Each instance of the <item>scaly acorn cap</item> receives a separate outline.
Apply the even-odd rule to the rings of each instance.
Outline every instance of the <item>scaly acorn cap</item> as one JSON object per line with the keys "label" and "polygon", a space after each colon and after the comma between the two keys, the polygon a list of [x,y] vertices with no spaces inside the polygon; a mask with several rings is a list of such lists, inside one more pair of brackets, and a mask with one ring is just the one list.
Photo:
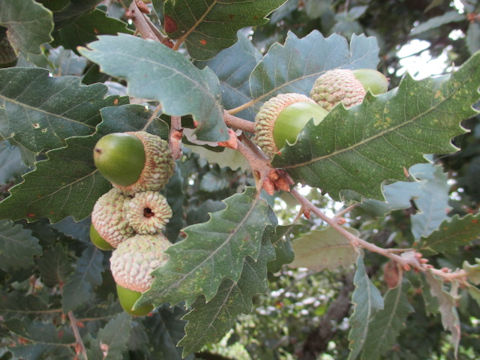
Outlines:
{"label": "scaly acorn cap", "polygon": [[124,214],[124,203],[126,198],[119,190],[112,188],[111,190],[100,197],[95,204],[92,213],[92,225],[100,237],[114,248],[124,241],[128,238],[134,235],[134,231],[127,221]]}
{"label": "scaly acorn cap", "polygon": [[256,116],[255,121],[255,136],[254,140],[269,158],[273,158],[284,145],[286,140],[293,142],[308,120],[314,118],[317,122],[321,120],[329,113],[316,104],[313,100],[302,94],[290,93],[286,94],[280,94],[270,99],[263,104]]}
{"label": "scaly acorn cap", "polygon": [[317,102],[321,106],[329,112],[335,105],[342,102],[347,109],[348,108],[355,105],[360,104],[365,96],[366,92],[362,84],[355,76],[352,70],[344,69],[334,69],[326,72],[316,79],[316,80],[310,94],[311,98]]}
{"label": "scaly acorn cap", "polygon": [[116,283],[125,288],[142,293],[149,289],[153,280],[150,272],[164,265],[168,260],[168,256],[164,252],[171,244],[164,236],[160,234],[155,235],[136,235],[123,242],[114,250],[110,259],[110,267],[112,275]]}
{"label": "scaly acorn cap", "polygon": [[165,197],[160,194],[160,193],[152,191],[136,193],[132,199],[125,201],[124,206],[125,215],[131,227],[139,234],[154,234],[160,232],[168,222],[172,215],[172,211]]}

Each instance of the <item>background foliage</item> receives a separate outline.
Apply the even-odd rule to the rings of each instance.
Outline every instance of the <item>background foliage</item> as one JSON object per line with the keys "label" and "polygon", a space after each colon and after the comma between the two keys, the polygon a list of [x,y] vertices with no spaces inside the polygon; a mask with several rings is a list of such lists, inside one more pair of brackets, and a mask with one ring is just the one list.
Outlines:
{"label": "background foliage", "polygon": [[[479,285],[480,121],[472,107],[479,99],[480,56],[472,56],[480,47],[480,6],[475,1],[409,0],[402,1],[260,0],[247,5],[235,2],[154,0],[148,6],[152,29],[185,42],[177,53],[166,46],[137,37],[128,10],[131,1],[67,0],[0,0],[0,89],[0,352],[0,359],[69,359],[86,355],[91,359],[168,359],[193,358],[218,359],[451,359],[478,359],[480,355],[480,294]],[[160,306],[146,318],[132,318],[120,310],[109,268],[109,253],[96,249],[89,241],[90,212],[97,198],[111,187],[95,168],[90,154],[96,141],[106,133],[141,130],[148,123],[148,131],[167,139],[171,116],[181,116],[185,131],[183,155],[164,193],[174,213],[165,233],[172,243],[169,266],[158,270],[156,282],[143,299]],[[385,258],[368,252],[359,256],[346,240],[315,217],[297,217],[301,207],[285,192],[255,198],[255,182],[244,159],[233,150],[193,144],[197,139],[211,144],[228,138],[222,112],[252,102],[252,106],[239,109],[237,116],[252,121],[258,108],[270,97],[285,92],[308,93],[316,77],[327,69],[336,68],[377,68],[389,77],[393,91],[376,98],[368,97],[363,105],[350,111],[337,107],[318,128],[309,123],[296,144],[274,159],[274,165],[289,168],[294,178],[313,187],[301,189],[310,201],[330,215],[351,204],[362,202],[343,217],[351,232],[383,248],[412,248],[421,251],[436,268],[466,269],[472,286],[457,288],[434,275],[406,272],[402,283],[391,286],[397,272]],[[373,116],[389,108],[392,122],[382,129],[372,120],[362,139],[361,158],[351,158],[352,138],[359,117]],[[332,162],[357,171],[355,181],[337,172]],[[380,139],[402,133],[403,143],[379,144]],[[176,267],[190,266],[184,272],[208,276],[203,281],[175,272]],[[164,113],[147,123],[158,103]],[[436,65],[437,77],[419,80]],[[198,256],[202,247],[209,248],[205,259]],[[326,134],[325,140],[315,144],[315,137]],[[249,247],[241,247],[244,238],[250,238]],[[429,70],[417,65],[430,60]],[[296,169],[299,159],[309,164]],[[210,271],[213,263],[223,271]],[[344,118],[344,127],[334,128]]]}

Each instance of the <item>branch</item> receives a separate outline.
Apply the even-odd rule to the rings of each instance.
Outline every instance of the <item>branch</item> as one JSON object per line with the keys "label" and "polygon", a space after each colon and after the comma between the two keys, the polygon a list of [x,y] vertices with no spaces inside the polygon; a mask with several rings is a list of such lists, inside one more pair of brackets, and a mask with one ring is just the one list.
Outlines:
{"label": "branch", "polygon": [[171,48],[173,46],[171,41],[168,38],[164,37],[161,33],[139,8],[137,4],[137,0],[132,1],[130,6],[126,13],[127,18],[129,18],[134,22],[136,29],[141,35],[145,39],[149,39],[160,42],[165,45]]}
{"label": "branch", "polygon": [[77,321],[72,311],[68,311],[68,315],[70,322],[71,327],[76,341],[76,347],[79,347],[75,350],[78,351],[81,355],[84,360],[88,360],[87,354],[86,353],[86,349],[81,337],[79,331],[77,324]]}
{"label": "branch", "polygon": [[169,136],[169,145],[172,155],[173,159],[175,160],[179,159],[182,155],[182,142],[181,142],[183,135],[183,130],[181,124],[181,116],[171,116],[171,124]]}
{"label": "branch", "polygon": [[252,133],[256,132],[255,131],[255,124],[252,122],[232,115],[226,111],[224,111],[224,120],[227,126],[244,131]]}

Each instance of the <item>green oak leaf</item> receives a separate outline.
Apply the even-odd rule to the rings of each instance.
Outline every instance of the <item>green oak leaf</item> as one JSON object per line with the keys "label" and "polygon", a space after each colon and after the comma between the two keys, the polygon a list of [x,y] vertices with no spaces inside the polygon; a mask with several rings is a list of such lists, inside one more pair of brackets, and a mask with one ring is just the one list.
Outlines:
{"label": "green oak leaf", "polygon": [[97,35],[102,34],[109,34],[114,35],[121,32],[124,33],[131,33],[132,31],[127,28],[127,24],[119,20],[107,16],[105,12],[99,9],[95,9],[82,15],[65,25],[55,30],[53,34],[54,40],[52,44],[53,47],[62,46],[66,49],[76,50],[76,46],[82,46],[97,39]]}
{"label": "green oak leaf", "polygon": [[283,45],[277,43],[271,46],[268,52],[255,68],[250,77],[250,94],[257,109],[270,98],[281,93],[298,93],[309,95],[315,80],[326,71],[335,68],[355,69],[362,68],[376,68],[378,61],[378,55],[379,49],[375,37],[369,37],[353,35],[349,44],[344,37],[334,34],[326,38],[317,30],[300,39],[290,31]]}
{"label": "green oak leaf", "polygon": [[371,320],[369,326],[370,329],[366,339],[361,358],[367,360],[376,360],[380,358],[395,345],[397,338],[401,331],[405,328],[408,315],[414,311],[408,300],[407,295],[409,285],[407,281],[393,289],[389,289],[384,298],[384,308],[376,313]]}
{"label": "green oak leaf", "polygon": [[9,67],[14,66],[17,61],[17,55],[11,45],[7,37],[6,28],[0,27],[0,68]]}
{"label": "green oak leaf", "polygon": [[420,250],[429,250],[441,253],[456,253],[458,247],[467,245],[476,239],[480,239],[480,214],[474,215],[470,214],[463,217],[455,216],[441,223],[437,231],[434,232],[426,238],[422,238],[420,242]]}
{"label": "green oak leaf", "polygon": [[37,310],[39,314],[43,311],[48,311],[48,301],[38,296],[37,294],[33,295],[25,295],[25,291],[20,290],[16,291],[11,291],[2,295],[0,298],[0,315],[6,319],[14,318],[19,319],[30,315]]}
{"label": "green oak leaf", "polygon": [[359,356],[367,340],[369,331],[371,330],[370,322],[375,313],[384,308],[384,301],[379,291],[368,277],[363,260],[363,254],[357,259],[357,269],[354,278],[355,289],[352,295],[353,311],[350,320],[351,328],[348,336],[350,352],[348,359],[353,360]]}
{"label": "green oak leaf", "polygon": [[[61,8],[54,12],[54,19],[56,27],[59,28],[69,24],[77,18],[82,15],[93,10],[102,0],[69,0],[68,5]],[[47,0],[50,4],[53,0]]]}
{"label": "green oak leaf", "polygon": [[267,227],[265,235],[269,235],[273,246],[275,250],[275,259],[268,262],[267,266],[267,270],[272,273],[280,271],[283,265],[291,263],[295,257],[295,253],[293,249],[292,244],[290,240],[289,235],[295,228],[300,227],[300,225],[284,225],[275,227],[273,232]]}
{"label": "green oak leaf", "polygon": [[[47,152],[47,160],[37,162],[35,170],[24,175],[24,182],[17,185],[10,190],[11,195],[0,203],[0,218],[15,219],[25,219],[32,221],[46,216],[52,222],[57,222],[68,216],[72,216],[77,221],[89,216],[97,199],[111,188],[110,183],[100,175],[94,164],[92,153],[95,144],[103,135],[113,132],[138,131],[147,123],[151,113],[142,106],[138,105],[125,105],[105,108],[101,110],[103,121],[98,127],[98,132],[92,136],[87,137],[66,139],[67,147]],[[148,130],[152,133],[166,133],[164,121],[156,120]]]}
{"label": "green oak leaf", "polygon": [[272,164],[276,167],[285,168],[295,180],[319,188],[328,193],[335,199],[339,199],[341,190],[353,190],[367,198],[382,199],[381,185],[384,180],[401,180],[405,177],[403,169],[409,168],[412,164],[426,162],[422,154],[439,153],[452,153],[458,149],[451,144],[452,138],[465,132],[459,122],[478,113],[471,107],[480,97],[478,91],[480,80],[480,52],[460,67],[458,71],[450,75],[432,79],[416,81],[407,75],[401,82],[398,88],[376,97],[368,93],[362,104],[346,110],[342,104],[337,105],[317,127],[311,120],[299,135],[294,145],[286,145],[281,151],[281,156],[275,156]]}
{"label": "green oak leaf", "polygon": [[25,268],[33,265],[33,257],[42,254],[42,249],[39,244],[39,240],[32,235],[32,231],[25,229],[20,225],[7,220],[0,220],[0,269],[4,271],[9,271],[14,269]]}
{"label": "green oak leaf", "polygon": [[243,270],[237,282],[227,279],[223,280],[216,295],[206,303],[204,297],[199,297],[192,306],[192,310],[182,318],[188,321],[185,330],[185,337],[177,344],[183,347],[183,356],[202,349],[203,345],[218,342],[235,323],[237,316],[243,313],[251,313],[253,306],[252,298],[257,294],[268,291],[267,270],[267,263],[275,258],[275,251],[269,238],[274,236],[274,226],[268,226],[265,231],[264,238],[259,258],[255,261],[248,257],[244,260]]}
{"label": "green oak leaf", "polygon": [[469,288],[468,286],[468,291],[471,297],[480,305],[480,289],[476,287],[472,286],[470,286]]}
{"label": "green oak leaf", "polygon": [[475,262],[475,264],[471,265],[468,261],[464,261],[462,268],[466,271],[467,275],[469,281],[476,285],[480,285],[480,259],[476,257]]}
{"label": "green oak leaf", "polygon": [[[332,270],[336,269],[341,266],[347,267],[355,263],[358,255],[356,251],[349,240],[329,226],[328,228],[320,230],[314,230],[301,236],[293,241],[293,247],[295,254],[295,260],[288,266],[295,267],[305,267],[317,271],[321,271],[325,269]],[[347,229],[352,233],[359,234],[355,229]]]}
{"label": "green oak leaf", "polygon": [[102,272],[104,271],[103,262],[103,253],[97,248],[93,246],[90,246],[85,250],[77,261],[74,274],[69,278],[62,288],[62,306],[64,313],[75,310],[83,305],[90,303],[95,294],[94,293],[94,289],[102,283]]}
{"label": "green oak leaf", "polygon": [[221,97],[218,78],[209,68],[199,70],[183,55],[159,43],[120,33],[118,36],[99,36],[99,40],[89,44],[89,49],[83,48],[79,49],[80,53],[92,61],[100,65],[103,72],[126,79],[128,83],[128,93],[135,97],[157,100],[161,103],[163,113],[179,116],[191,114],[197,123],[195,133],[200,140],[211,141],[224,141],[228,139],[227,129],[223,119],[223,109],[221,105]]}
{"label": "green oak leaf", "polygon": [[269,207],[266,202],[258,197],[254,188],[247,188],[243,193],[234,195],[225,200],[226,208],[212,214],[209,222],[192,225],[183,230],[188,236],[183,240],[173,245],[166,251],[169,256],[168,263],[153,272],[154,279],[150,289],[142,295],[137,304],[148,303],[158,304],[167,302],[173,305],[185,300],[187,306],[192,304],[199,295],[203,295],[207,303],[214,297],[224,279],[229,279],[236,283],[240,276],[247,256],[257,261],[260,253],[262,237],[265,228],[270,222],[269,218],[270,214]]}
{"label": "green oak leaf", "polygon": [[61,77],[50,77],[48,70],[36,68],[10,68],[0,70],[0,138],[9,139],[13,138],[15,142],[34,152],[48,150],[65,146],[65,139],[70,137],[94,134],[96,125],[101,121],[99,109],[112,105],[118,100],[118,96],[105,98],[107,87],[101,83],[87,86],[81,84],[81,78],[69,76]]}
{"label": "green oak leaf", "polygon": [[7,34],[10,43],[17,53],[21,53],[28,59],[34,61],[36,57],[42,54],[41,45],[52,41],[51,33],[54,26],[52,13],[46,8],[40,4],[32,0],[2,0],[0,3],[0,24],[8,29]]}
{"label": "green oak leaf", "polygon": [[[132,318],[126,313],[124,312],[117,315],[108,322],[103,328],[99,330],[96,339],[92,339],[91,334],[89,337],[90,343],[88,347],[87,354],[88,358],[97,359],[119,359],[123,358],[123,353],[127,351],[130,334],[133,329],[133,325]],[[108,350],[107,356],[105,356],[102,350],[102,343]]]}
{"label": "green oak leaf", "polygon": [[[206,63],[216,74],[219,77],[222,94],[222,101],[225,108],[230,109],[237,107],[251,100],[249,79],[250,75],[257,64],[262,58],[261,54],[247,37],[238,32],[238,41],[231,47],[223,50],[212,59]],[[254,107],[249,107],[235,115],[253,122],[256,114]]]}
{"label": "green oak leaf", "polygon": [[430,18],[429,20],[414,27],[410,33],[410,36],[415,36],[424,32],[436,29],[448,23],[465,21],[465,15],[460,13],[455,10],[450,11],[446,11],[443,15]]}
{"label": "green oak leaf", "polygon": [[458,298],[445,290],[443,280],[434,275],[429,272],[425,272],[425,279],[430,287],[431,295],[437,299],[438,303],[438,309],[441,315],[442,324],[445,330],[451,331],[451,342],[455,349],[455,358],[457,354],[461,335],[460,319],[456,308]]}
{"label": "green oak leaf", "polygon": [[225,0],[221,1],[215,0],[166,0],[164,4],[163,14],[164,18],[164,28],[170,38],[184,42],[189,53],[194,59],[203,60],[211,58],[221,50],[230,46],[235,43],[237,30],[250,26],[261,25],[269,21],[264,17],[283,4],[287,0]]}

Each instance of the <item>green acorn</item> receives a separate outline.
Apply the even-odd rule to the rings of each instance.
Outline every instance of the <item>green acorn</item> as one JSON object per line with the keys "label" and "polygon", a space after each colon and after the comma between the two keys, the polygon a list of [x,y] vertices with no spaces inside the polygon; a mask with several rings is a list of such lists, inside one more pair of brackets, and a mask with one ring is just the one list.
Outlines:
{"label": "green acorn", "polygon": [[152,191],[136,193],[133,198],[125,202],[124,207],[125,214],[128,221],[137,234],[154,234],[160,232],[168,222],[172,215],[172,211],[166,199],[160,193]]}
{"label": "green acorn", "polygon": [[260,148],[271,158],[285,145],[286,141],[294,143],[299,133],[308,121],[313,118],[317,125],[329,113],[305,95],[292,93],[287,94],[281,94],[268,100],[260,109],[255,118],[255,141]]}
{"label": "green acorn", "polygon": [[167,142],[157,136],[141,131],[137,132],[117,133],[109,134],[101,138],[94,147],[94,160],[95,164],[104,177],[110,181],[113,185],[124,193],[129,195],[137,192],[148,191],[157,191],[164,187],[173,173],[175,165]]}
{"label": "green acorn", "polygon": [[388,80],[384,75],[375,70],[369,69],[361,69],[352,71],[348,69],[334,69],[326,72],[319,77],[315,82],[310,94],[311,98],[324,108],[329,111],[336,105],[341,102],[347,108],[361,103],[366,95],[366,91],[369,90],[375,95],[386,92],[388,88]]}
{"label": "green acorn", "polygon": [[140,298],[141,294],[140,292],[134,291],[123,287],[117,284],[116,286],[118,298],[121,305],[124,310],[131,315],[138,316],[144,316],[151,312],[155,307],[151,304],[146,304],[141,306],[134,310],[133,311],[133,307],[136,301]]}
{"label": "green acorn", "polygon": [[95,204],[92,213],[92,224],[90,234],[92,242],[98,247],[103,250],[111,250],[111,248],[115,248],[121,243],[130,237],[134,235],[134,230],[128,223],[124,214],[124,203],[127,198],[118,190],[114,188],[100,197]]}

